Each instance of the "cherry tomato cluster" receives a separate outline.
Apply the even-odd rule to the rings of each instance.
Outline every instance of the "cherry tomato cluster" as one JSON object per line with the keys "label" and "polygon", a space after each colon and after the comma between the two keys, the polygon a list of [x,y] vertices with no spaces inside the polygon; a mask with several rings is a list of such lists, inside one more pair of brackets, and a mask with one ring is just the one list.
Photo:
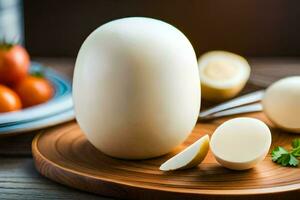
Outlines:
{"label": "cherry tomato cluster", "polygon": [[51,99],[54,93],[54,90],[50,82],[46,79],[40,76],[29,75],[30,58],[28,53],[25,48],[19,45],[10,44],[6,43],[0,43],[0,113],[5,112],[15,111],[32,106],[43,103]]}

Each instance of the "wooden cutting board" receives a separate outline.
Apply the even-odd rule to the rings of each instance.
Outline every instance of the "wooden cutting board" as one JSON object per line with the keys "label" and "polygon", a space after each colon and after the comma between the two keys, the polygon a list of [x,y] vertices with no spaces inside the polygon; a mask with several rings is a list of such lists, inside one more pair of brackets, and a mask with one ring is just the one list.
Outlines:
{"label": "wooden cutting board", "polygon": [[[277,199],[289,198],[294,200],[300,193],[300,168],[285,168],[273,163],[269,154],[264,161],[263,161],[254,168],[246,171],[234,171],[224,168],[217,163],[210,152],[202,164],[196,168],[182,171],[166,172],[159,171],[159,166],[166,160],[186,147],[205,134],[212,134],[214,130],[219,124],[228,119],[223,118],[209,123],[198,123],[189,138],[179,147],[169,154],[158,158],[139,161],[132,161],[116,159],[103,154],[91,145],[86,139],[76,122],[72,122],[49,129],[38,135],[34,140],[32,146],[33,154],[37,170],[43,175],[59,183],[83,190],[103,195],[125,199],[222,199],[226,198],[235,199],[264,199],[268,198]],[[279,145],[289,148],[291,141],[300,135],[285,132],[274,128],[262,113],[249,114],[244,116],[256,117],[264,121],[270,125],[272,133],[272,147]]]}

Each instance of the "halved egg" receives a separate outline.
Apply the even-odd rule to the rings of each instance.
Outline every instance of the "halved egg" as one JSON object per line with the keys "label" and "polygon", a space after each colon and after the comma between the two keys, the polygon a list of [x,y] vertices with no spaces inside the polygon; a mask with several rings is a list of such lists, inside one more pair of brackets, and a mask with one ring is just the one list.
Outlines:
{"label": "halved egg", "polygon": [[206,100],[218,102],[226,100],[231,98],[237,95],[244,87],[249,78],[250,74],[250,67],[246,59],[236,54],[224,51],[211,51],[201,56],[198,60],[199,71],[201,79],[202,97]]}

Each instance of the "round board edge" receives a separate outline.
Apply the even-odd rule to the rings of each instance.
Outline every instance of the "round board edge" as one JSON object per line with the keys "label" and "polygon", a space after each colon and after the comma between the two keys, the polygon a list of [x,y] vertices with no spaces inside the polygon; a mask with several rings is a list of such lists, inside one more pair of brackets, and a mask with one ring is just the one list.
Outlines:
{"label": "round board edge", "polygon": [[[49,134],[56,129],[59,129],[63,126],[70,124],[77,123],[73,121],[68,123],[51,128],[46,130],[40,131],[40,133],[35,136],[32,142],[32,152],[35,166],[39,173],[56,182],[84,191],[86,191],[102,195],[114,197],[124,198],[124,194],[126,197],[136,199],[137,196],[142,196],[144,200],[146,194],[146,196],[166,197],[174,199],[179,199],[183,197],[201,198],[206,197],[239,197],[265,195],[285,194],[288,192],[299,192],[300,184],[296,184],[281,186],[259,189],[231,190],[222,190],[222,193],[215,190],[201,190],[201,193],[190,190],[190,193],[187,189],[183,191],[177,188],[176,189],[164,188],[152,186],[142,187],[137,184],[125,183],[127,182],[109,180],[105,178],[96,178],[91,175],[72,170],[64,167],[48,159],[39,151],[38,142],[42,134]],[[60,176],[62,174],[63,174],[76,185],[71,183]],[[47,170],[51,168],[51,172]]]}

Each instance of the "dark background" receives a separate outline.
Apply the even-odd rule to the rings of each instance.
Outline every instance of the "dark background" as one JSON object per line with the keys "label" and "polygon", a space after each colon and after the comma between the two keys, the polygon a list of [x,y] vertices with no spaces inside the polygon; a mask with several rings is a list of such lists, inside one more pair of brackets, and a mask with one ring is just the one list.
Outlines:
{"label": "dark background", "polygon": [[186,34],[193,44],[197,54],[210,50],[220,49],[235,52],[247,56],[300,56],[300,1],[294,0],[174,0],[82,0],[78,1],[66,0],[62,1],[56,0],[25,0],[24,5],[25,27],[25,43],[32,56],[76,56],[80,46],[89,33],[102,24],[114,19],[130,16],[143,16],[157,18],[173,24]]}

